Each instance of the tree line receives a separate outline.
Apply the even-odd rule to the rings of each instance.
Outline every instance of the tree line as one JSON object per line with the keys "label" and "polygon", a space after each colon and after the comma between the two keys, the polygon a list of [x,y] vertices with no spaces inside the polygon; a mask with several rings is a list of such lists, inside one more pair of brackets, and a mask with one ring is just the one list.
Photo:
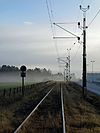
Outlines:
{"label": "tree line", "polygon": [[[27,69],[27,72],[31,73],[40,74],[44,74],[51,75],[51,73],[52,73],[50,69],[47,70],[46,68],[41,69],[41,68],[36,67],[33,69]],[[0,68],[0,72],[16,72],[20,71],[20,68],[19,68],[15,66],[6,65],[2,65]]]}

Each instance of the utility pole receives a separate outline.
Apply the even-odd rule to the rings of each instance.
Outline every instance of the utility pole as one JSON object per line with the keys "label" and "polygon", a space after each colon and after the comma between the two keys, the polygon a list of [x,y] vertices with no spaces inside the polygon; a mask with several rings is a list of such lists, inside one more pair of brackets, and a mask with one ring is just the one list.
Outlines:
{"label": "utility pole", "polygon": [[94,80],[94,74],[93,67],[93,63],[96,61],[93,60],[91,61],[92,65],[92,83]]}
{"label": "utility pole", "polygon": [[64,82],[65,80],[65,71],[66,69],[64,67]]}
{"label": "utility pole", "polygon": [[68,68],[68,64],[67,61],[65,66],[66,68],[66,81],[69,81],[68,75],[69,77]]}
{"label": "utility pole", "polygon": [[83,31],[83,87],[82,85],[83,89],[83,95],[84,99],[86,97],[87,83],[86,85],[87,80],[86,75],[87,71],[86,73],[87,69],[86,71],[86,28],[88,28],[86,25],[86,11],[89,10],[89,4],[87,8],[82,8],[81,4],[80,6],[80,10],[84,11],[83,12],[83,27],[80,27],[80,23],[79,21],[78,24],[79,28],[81,28]]}
{"label": "utility pole", "polygon": [[[65,77],[66,81],[68,81],[68,62],[60,58],[58,58],[58,60],[64,62],[65,64],[65,70],[63,71],[66,71],[66,75],[65,75],[66,79]],[[63,73],[65,74],[65,72]]]}
{"label": "utility pole", "polygon": [[67,56],[68,62],[68,80],[69,82],[71,78],[70,73],[70,60],[71,62],[70,58],[70,54],[71,48],[66,50],[69,52],[68,53],[68,58]]}

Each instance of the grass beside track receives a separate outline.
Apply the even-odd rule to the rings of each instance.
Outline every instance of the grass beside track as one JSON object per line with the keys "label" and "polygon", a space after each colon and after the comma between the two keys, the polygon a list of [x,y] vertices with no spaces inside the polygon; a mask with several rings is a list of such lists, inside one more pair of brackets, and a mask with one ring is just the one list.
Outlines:
{"label": "grass beside track", "polygon": [[14,132],[14,131],[22,122],[26,117],[34,108],[37,104],[48,91],[51,87],[49,88],[48,86],[47,88],[45,87],[49,85],[47,84],[49,83],[36,83],[38,84],[34,84],[34,86],[30,88],[26,89],[26,91],[24,97],[21,93],[15,94],[17,95],[13,95],[10,97],[8,96],[4,97],[0,97],[0,133],[10,133]]}
{"label": "grass beside track", "polygon": [[65,87],[64,92],[65,96],[64,101],[65,99],[65,105],[66,121],[66,129],[68,133],[100,133],[100,96],[88,91],[87,96],[85,99],[82,96],[82,88],[76,84],[74,83],[70,83]]}
{"label": "grass beside track", "polygon": [[[0,85],[0,89],[6,89],[11,88],[20,87],[21,86],[21,82],[1,82]],[[29,85],[34,83],[33,82],[26,82],[25,85]]]}
{"label": "grass beside track", "polygon": [[[97,95],[89,91],[88,92],[87,98],[85,99],[82,98],[82,88],[78,85],[74,83],[70,83],[64,84],[66,83],[62,83],[64,98],[65,119],[66,123],[66,131],[69,133],[100,133],[100,95]],[[54,85],[55,84],[60,84],[61,83],[48,82],[39,83],[35,84],[30,88],[26,89],[25,95],[23,97],[20,92],[14,95],[4,97],[0,97],[0,133],[12,133],[23,121],[29,114],[39,102]],[[54,89],[54,93],[51,93],[51,96],[47,98],[47,99],[39,108],[43,111],[37,110],[35,113],[32,117],[30,122],[32,123],[27,126],[29,127],[29,131],[32,130],[32,133],[37,133],[34,131],[38,130],[38,133],[42,133],[41,129],[44,129],[44,131],[46,127],[50,126],[51,122],[54,125],[59,126],[58,119],[60,120],[60,115],[58,115],[57,114],[58,109],[56,108],[56,104],[58,104],[60,92],[58,94],[59,86],[59,85]],[[48,133],[54,133],[48,129],[46,129],[46,132],[43,132],[44,133],[47,133],[47,130],[49,131]],[[28,133],[27,128],[25,128],[23,133]],[[41,123],[37,120],[41,118]],[[51,119],[53,116],[53,122],[52,119]],[[42,123],[44,120],[44,126],[43,123]],[[53,127],[53,131],[55,132],[54,129]],[[28,126],[32,125],[32,127]],[[59,133],[61,133],[60,130]]]}

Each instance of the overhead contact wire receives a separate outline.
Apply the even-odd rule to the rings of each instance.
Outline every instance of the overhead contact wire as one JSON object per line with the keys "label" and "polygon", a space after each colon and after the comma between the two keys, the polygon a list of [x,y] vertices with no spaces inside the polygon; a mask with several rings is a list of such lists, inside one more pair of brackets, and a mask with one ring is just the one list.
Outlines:
{"label": "overhead contact wire", "polygon": [[[51,1],[50,0],[48,4],[48,0],[46,0],[46,3],[48,14],[51,27],[52,35],[54,39],[55,33],[53,28],[53,24],[52,19],[53,18],[54,20],[54,17],[52,7]],[[59,54],[57,45],[57,41],[54,40],[55,48],[56,49],[57,57],[59,57]],[[50,4],[51,12],[50,14],[49,4]],[[51,15],[52,17],[51,19]]]}

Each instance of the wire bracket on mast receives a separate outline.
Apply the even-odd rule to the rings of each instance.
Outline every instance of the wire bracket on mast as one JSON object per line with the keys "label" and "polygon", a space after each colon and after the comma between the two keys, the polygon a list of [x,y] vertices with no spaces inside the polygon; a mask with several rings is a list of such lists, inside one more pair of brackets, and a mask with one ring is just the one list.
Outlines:
{"label": "wire bracket on mast", "polygon": [[52,23],[61,29],[65,31],[74,36],[75,37],[53,37],[53,39],[58,39],[71,38],[77,38],[79,43],[80,39],[80,37],[71,32],[58,24],[59,23]]}

